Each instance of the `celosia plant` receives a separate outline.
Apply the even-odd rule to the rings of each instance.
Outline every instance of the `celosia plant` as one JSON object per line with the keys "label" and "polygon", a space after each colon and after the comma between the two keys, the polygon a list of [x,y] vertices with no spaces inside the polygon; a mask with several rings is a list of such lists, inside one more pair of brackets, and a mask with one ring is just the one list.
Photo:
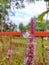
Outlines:
{"label": "celosia plant", "polygon": [[9,58],[12,56],[12,42],[10,42],[10,44],[7,55]]}
{"label": "celosia plant", "polygon": [[10,40],[10,45],[8,51],[6,61],[7,65],[10,65],[10,62],[9,61],[12,55],[12,42]]}
{"label": "celosia plant", "polygon": [[47,59],[49,65],[49,46],[47,49]]}
{"label": "celosia plant", "polygon": [[35,49],[34,40],[34,36],[32,35],[34,32],[34,22],[32,18],[31,17],[30,29],[31,33],[28,38],[28,43],[26,51],[26,57],[24,63],[24,65],[34,65],[34,61]]}
{"label": "celosia plant", "polygon": [[28,42],[29,41],[27,46],[26,53],[26,58],[24,64],[26,65],[30,65],[34,64],[34,60],[35,50],[34,42],[31,41],[33,40],[31,34],[28,38]]}
{"label": "celosia plant", "polygon": [[34,22],[33,18],[31,18],[30,29],[30,30],[33,35],[34,31]]}

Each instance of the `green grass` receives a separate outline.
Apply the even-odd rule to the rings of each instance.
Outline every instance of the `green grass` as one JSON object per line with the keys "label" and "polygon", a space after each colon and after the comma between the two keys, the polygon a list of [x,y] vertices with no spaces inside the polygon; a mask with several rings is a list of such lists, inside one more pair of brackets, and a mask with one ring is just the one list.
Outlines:
{"label": "green grass", "polygon": [[[23,63],[25,56],[26,48],[27,44],[27,40],[22,37],[11,37],[7,36],[9,37],[6,36],[2,37],[4,36],[0,36],[0,65],[6,65],[6,58],[9,45],[10,41],[11,38],[12,42],[12,49],[13,53],[11,58],[10,61],[10,65],[23,65]],[[39,37],[40,38],[35,38],[36,48],[36,55],[34,59],[36,63],[36,65],[39,65],[37,64],[39,56],[42,63],[43,62],[42,57],[42,43],[43,43],[44,44],[44,51],[43,51],[45,59],[46,59],[46,48],[45,47],[48,46],[48,41],[47,40],[43,40],[44,41],[42,42],[42,39]],[[46,61],[47,63],[47,60]]]}

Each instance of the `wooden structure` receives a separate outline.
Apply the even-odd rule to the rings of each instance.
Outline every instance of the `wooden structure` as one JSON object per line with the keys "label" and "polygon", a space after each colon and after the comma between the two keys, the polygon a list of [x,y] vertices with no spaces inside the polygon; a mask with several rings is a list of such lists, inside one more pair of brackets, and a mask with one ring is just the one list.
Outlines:
{"label": "wooden structure", "polygon": [[[21,36],[23,34],[20,32],[0,32],[0,36],[3,35],[3,36],[6,35],[11,36],[9,35],[16,36]],[[49,36],[49,32],[45,32],[47,31],[43,32],[34,32],[34,36]]]}
{"label": "wooden structure", "polygon": [[21,36],[23,34],[20,32],[0,32],[0,37],[2,35],[3,36],[7,35],[8,36],[12,35],[13,36]]}

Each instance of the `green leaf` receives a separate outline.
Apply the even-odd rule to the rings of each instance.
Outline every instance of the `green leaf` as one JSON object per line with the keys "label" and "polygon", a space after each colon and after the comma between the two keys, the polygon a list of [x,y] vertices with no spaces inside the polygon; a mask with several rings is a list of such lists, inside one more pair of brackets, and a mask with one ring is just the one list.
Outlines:
{"label": "green leaf", "polygon": [[0,0],[0,3],[8,3],[8,0]]}
{"label": "green leaf", "polygon": [[49,0],[43,0],[47,2],[49,1]]}
{"label": "green leaf", "polygon": [[48,5],[49,7],[49,3],[48,1]]}
{"label": "green leaf", "polygon": [[0,6],[0,11],[1,13],[3,8],[1,4]]}
{"label": "green leaf", "polygon": [[4,12],[7,16],[8,14],[7,10],[6,9]]}
{"label": "green leaf", "polygon": [[2,16],[0,13],[0,18],[1,20]]}
{"label": "green leaf", "polygon": [[42,13],[38,16],[38,21],[42,21],[44,16],[45,16],[45,13],[46,15],[49,11],[48,9],[47,11],[46,11]]}
{"label": "green leaf", "polygon": [[5,8],[8,9],[10,8],[10,5],[6,5]]}
{"label": "green leaf", "polygon": [[4,3],[6,1],[4,0],[0,0],[0,3]]}

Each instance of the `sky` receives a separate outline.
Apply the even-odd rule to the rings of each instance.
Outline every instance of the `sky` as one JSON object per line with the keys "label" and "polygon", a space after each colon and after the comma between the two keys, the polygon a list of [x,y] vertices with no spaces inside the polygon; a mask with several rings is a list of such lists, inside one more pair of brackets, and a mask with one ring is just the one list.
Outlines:
{"label": "sky", "polygon": [[[16,9],[14,6],[14,3],[12,3],[13,5],[11,6],[11,10],[9,10],[9,17],[11,21],[17,25],[20,25],[18,24],[22,22],[24,25],[28,24],[28,22],[30,22],[31,17],[35,17],[34,16],[36,17],[43,12],[46,11],[46,3],[43,1],[37,1],[34,3],[30,3],[29,6],[27,2],[24,2],[25,6],[25,8],[21,9]],[[13,13],[13,17],[11,13],[11,11]]]}

